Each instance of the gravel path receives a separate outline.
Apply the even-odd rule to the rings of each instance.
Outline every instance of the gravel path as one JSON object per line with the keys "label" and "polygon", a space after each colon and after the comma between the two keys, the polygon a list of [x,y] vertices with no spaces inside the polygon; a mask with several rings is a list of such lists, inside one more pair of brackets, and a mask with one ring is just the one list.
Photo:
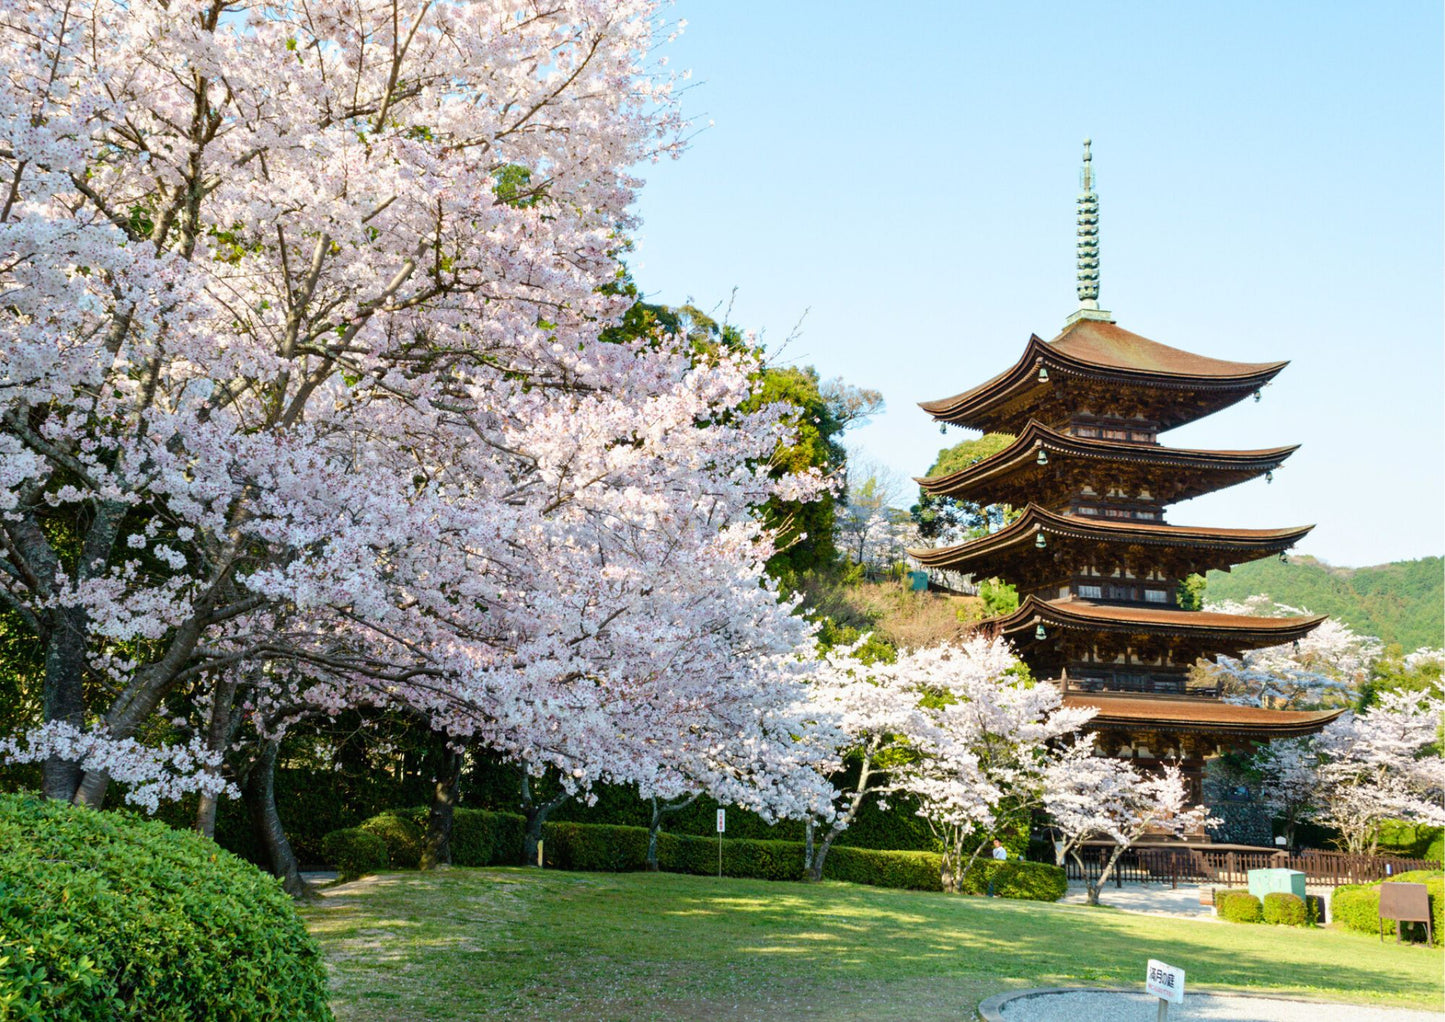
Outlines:
{"label": "gravel path", "polygon": [[[1445,1019],[1445,1013],[1404,1009],[1225,995],[1186,994],[1183,1005],[1170,1005],[1168,1022],[1340,1022],[1440,1022]],[[1141,993],[1098,991],[1071,991],[1020,998],[1002,1005],[1001,1017],[1008,1022],[1156,1022],[1158,1000]]]}

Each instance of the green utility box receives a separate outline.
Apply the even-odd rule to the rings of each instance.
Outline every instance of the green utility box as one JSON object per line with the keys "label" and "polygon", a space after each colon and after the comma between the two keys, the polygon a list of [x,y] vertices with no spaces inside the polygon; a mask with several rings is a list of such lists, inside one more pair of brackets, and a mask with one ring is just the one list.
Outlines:
{"label": "green utility box", "polygon": [[909,571],[908,576],[911,590],[916,591],[923,591],[928,589],[929,579],[928,571]]}
{"label": "green utility box", "polygon": [[1262,901],[1267,893],[1290,893],[1304,899],[1306,895],[1305,873],[1296,870],[1272,868],[1274,869],[1256,869],[1248,871],[1248,892]]}

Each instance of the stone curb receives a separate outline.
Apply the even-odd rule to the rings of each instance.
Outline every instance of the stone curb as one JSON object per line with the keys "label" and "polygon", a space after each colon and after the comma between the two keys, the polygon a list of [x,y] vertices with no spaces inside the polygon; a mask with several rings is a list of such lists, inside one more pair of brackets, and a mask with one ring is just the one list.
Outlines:
{"label": "stone curb", "polygon": [[[1100,987],[1062,987],[1058,988],[1036,988],[1002,993],[992,996],[981,1002],[977,1010],[977,1017],[985,1022],[1005,1022],[1002,1011],[1010,1002],[1043,996],[1074,993],[1108,993],[1141,994],[1142,990],[1138,988]],[[1347,1007],[1360,1006],[1348,1003],[1305,997],[1272,994],[1250,993],[1208,988],[1191,990],[1186,996],[1222,996],[1264,1000],[1283,1001],[1324,1006]]]}

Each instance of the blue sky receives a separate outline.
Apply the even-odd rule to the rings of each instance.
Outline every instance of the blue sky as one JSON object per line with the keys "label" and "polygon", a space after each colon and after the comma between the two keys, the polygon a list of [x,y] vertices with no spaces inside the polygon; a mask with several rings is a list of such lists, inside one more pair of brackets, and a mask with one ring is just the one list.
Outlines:
{"label": "blue sky", "polygon": [[703,129],[681,161],[646,168],[634,277],[654,300],[725,306],[736,288],[731,319],[778,347],[806,310],[802,334],[776,357],[883,391],[888,411],[849,436],[850,444],[905,476],[925,474],[939,448],[974,434],[951,428],[947,437],[914,404],[971,387],[1012,364],[1031,332],[1052,338],[1074,307],[1073,218],[1082,138],[1093,137],[1101,207],[1102,303],[1124,328],[1177,347],[1239,361],[1293,360],[1262,397],[1165,435],[1166,444],[1226,448],[1305,444],[1268,485],[1262,479],[1174,507],[1171,522],[1259,528],[1318,522],[1298,551],[1348,566],[1445,552],[1445,356],[1442,352],[1442,17],[1439,3],[1107,4],[829,3],[679,0],[674,11],[690,25],[666,53],[694,76],[684,106]]}

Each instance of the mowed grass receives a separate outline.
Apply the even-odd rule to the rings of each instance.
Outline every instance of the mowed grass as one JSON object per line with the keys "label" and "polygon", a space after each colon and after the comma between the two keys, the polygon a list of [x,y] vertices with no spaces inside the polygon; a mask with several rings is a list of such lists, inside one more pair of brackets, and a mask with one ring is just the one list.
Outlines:
{"label": "mowed grass", "polygon": [[1117,910],[876,889],[837,883],[810,885],[658,874],[588,874],[499,868],[387,873],[335,888],[303,912],[329,963],[336,1013],[341,1022],[403,1022],[464,1019],[631,1020],[970,1019],[979,1000],[1006,989],[1055,985],[1142,986],[1145,961],[1152,956],[1186,969],[1189,987],[1268,992],[1361,1003],[1382,1003],[1437,1009],[1442,1005],[1442,954],[1437,950],[1388,943],[1346,932],[1229,924],[1129,914]]}

